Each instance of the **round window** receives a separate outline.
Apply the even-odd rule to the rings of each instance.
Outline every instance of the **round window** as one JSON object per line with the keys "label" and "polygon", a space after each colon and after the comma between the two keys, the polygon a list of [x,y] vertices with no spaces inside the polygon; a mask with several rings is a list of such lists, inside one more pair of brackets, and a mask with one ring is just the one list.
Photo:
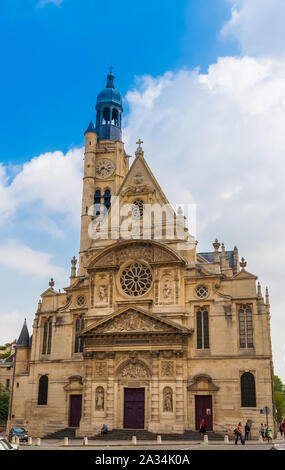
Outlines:
{"label": "round window", "polygon": [[202,298],[207,296],[208,294],[208,288],[205,286],[199,286],[197,287],[196,288],[196,293],[198,297]]}
{"label": "round window", "polygon": [[127,266],[122,270],[120,278],[120,282],[122,290],[128,295],[133,297],[137,297],[142,295],[146,293],[150,289],[152,281],[152,276],[150,268],[146,265],[142,263],[134,263]]}

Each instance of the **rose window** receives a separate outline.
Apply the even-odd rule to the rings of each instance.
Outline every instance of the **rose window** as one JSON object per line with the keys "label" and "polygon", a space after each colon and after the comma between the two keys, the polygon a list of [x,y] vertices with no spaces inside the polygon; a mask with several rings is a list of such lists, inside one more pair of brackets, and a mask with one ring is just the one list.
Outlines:
{"label": "rose window", "polygon": [[147,265],[140,263],[134,263],[124,268],[121,274],[120,279],[120,283],[123,291],[128,295],[134,297],[140,296],[146,293],[150,289],[152,281],[152,275],[150,270]]}
{"label": "rose window", "polygon": [[196,293],[198,297],[202,298],[207,296],[208,294],[208,288],[205,286],[198,286],[196,289]]}

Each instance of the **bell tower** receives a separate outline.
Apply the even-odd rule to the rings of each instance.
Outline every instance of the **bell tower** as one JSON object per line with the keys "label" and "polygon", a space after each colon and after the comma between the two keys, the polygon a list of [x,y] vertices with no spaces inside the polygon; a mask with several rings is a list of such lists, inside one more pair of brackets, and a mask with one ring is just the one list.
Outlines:
{"label": "bell tower", "polygon": [[91,250],[92,240],[89,235],[88,229],[94,218],[101,213],[109,210],[112,204],[112,197],[118,193],[121,184],[129,169],[129,156],[126,154],[122,140],[122,132],[121,128],[123,107],[121,94],[115,89],[113,72],[111,70],[107,77],[106,87],[98,94],[95,107],[96,111],[96,127],[91,121],[85,133],[85,145],[84,168],[81,222],[81,231],[79,261],[79,267],[78,274],[81,275],[85,274],[84,266],[87,250]]}

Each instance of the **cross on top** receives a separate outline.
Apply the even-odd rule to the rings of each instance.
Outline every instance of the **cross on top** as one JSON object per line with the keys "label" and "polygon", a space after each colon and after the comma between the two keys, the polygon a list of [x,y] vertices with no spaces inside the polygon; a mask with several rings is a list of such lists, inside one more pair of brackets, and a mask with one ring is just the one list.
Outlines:
{"label": "cross on top", "polygon": [[138,144],[138,148],[141,149],[141,147],[142,149],[141,144],[144,142],[140,139],[135,143]]}

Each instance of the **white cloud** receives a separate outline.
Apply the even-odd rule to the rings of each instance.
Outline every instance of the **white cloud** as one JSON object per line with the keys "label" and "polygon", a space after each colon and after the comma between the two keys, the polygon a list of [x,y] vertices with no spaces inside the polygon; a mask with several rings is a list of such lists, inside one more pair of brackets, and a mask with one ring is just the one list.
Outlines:
{"label": "white cloud", "polygon": [[232,6],[232,14],[231,18],[224,26],[221,33],[224,38],[232,37],[236,39],[240,45],[241,51],[244,55],[258,56],[283,57],[285,56],[284,44],[285,40],[285,30],[284,26],[285,8],[285,4],[284,0],[227,0]]}
{"label": "white cloud", "polygon": [[78,221],[80,217],[82,180],[83,152],[81,148],[68,151],[66,155],[59,151],[40,155],[25,163],[12,181],[8,179],[6,168],[0,165],[0,225],[20,211],[28,210],[36,225],[48,227],[55,234],[62,236],[61,230],[55,226],[55,222],[47,224],[47,215],[62,215],[64,221],[68,224],[78,225]]}
{"label": "white cloud", "polygon": [[[125,133],[127,150],[134,152],[134,144],[139,136],[144,140],[145,157],[172,203],[197,203],[198,250],[211,250],[215,237],[226,243],[226,249],[231,249],[237,243],[241,254],[247,258],[248,270],[259,275],[265,289],[265,282],[270,287],[273,313],[272,320],[275,354],[276,360],[283,344],[280,322],[281,314],[280,305],[283,289],[283,272],[285,253],[280,248],[284,244],[285,230],[284,208],[285,194],[284,176],[285,172],[285,62],[273,59],[224,57],[210,66],[207,74],[202,74],[197,70],[192,71],[182,70],[159,77],[143,77],[127,95],[130,112]],[[285,379],[284,364],[280,368]],[[272,249],[276,253],[272,259]]]}
{"label": "white cloud", "polygon": [[67,272],[62,268],[52,263],[52,259],[54,256],[44,252],[34,250],[28,246],[14,239],[10,239],[5,243],[0,246],[0,264],[9,270],[14,270],[24,275],[31,275],[40,278],[54,277],[60,280],[66,280],[68,276]]}

